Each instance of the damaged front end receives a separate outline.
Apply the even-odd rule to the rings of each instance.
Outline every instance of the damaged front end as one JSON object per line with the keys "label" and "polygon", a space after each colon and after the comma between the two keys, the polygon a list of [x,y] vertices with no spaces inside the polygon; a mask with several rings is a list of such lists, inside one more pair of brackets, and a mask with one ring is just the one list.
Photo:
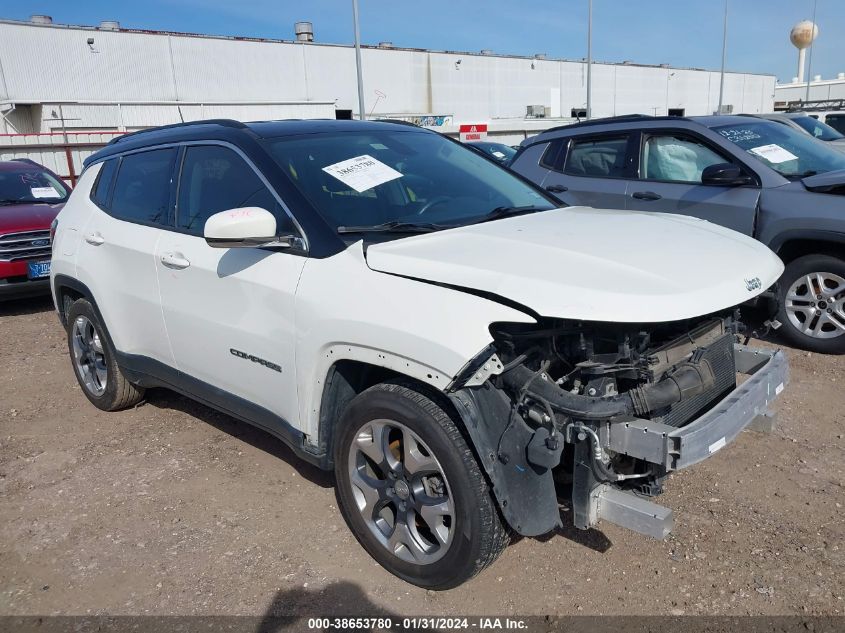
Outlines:
{"label": "damaged front end", "polygon": [[[501,323],[490,328],[495,342],[466,366],[449,388],[450,395],[477,449],[505,518],[518,533],[532,536],[547,532],[561,524],[555,482],[570,485],[574,526],[585,529],[604,519],[661,539],[671,531],[672,512],[646,499],[660,494],[667,473],[701,461],[731,441],[741,430],[766,413],[766,407],[783,388],[789,374],[784,356],[780,351],[754,350],[738,343],[742,327],[733,313],[688,321],[642,325],[580,322],[546,319],[532,325]],[[747,377],[738,387],[738,375]]]}

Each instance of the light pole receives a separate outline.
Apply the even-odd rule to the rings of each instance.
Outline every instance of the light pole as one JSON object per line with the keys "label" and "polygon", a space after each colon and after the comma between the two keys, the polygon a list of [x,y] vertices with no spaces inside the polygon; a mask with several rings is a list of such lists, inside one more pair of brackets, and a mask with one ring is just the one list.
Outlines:
{"label": "light pole", "polygon": [[589,0],[588,5],[588,23],[587,46],[587,64],[586,87],[586,116],[587,120],[590,120],[592,115],[591,108],[592,99],[591,90],[592,39],[592,0]]}
{"label": "light pole", "polygon": [[[810,45],[809,50],[809,55],[807,73],[807,80],[806,87],[805,102],[809,101],[810,97],[810,87],[812,76],[812,57],[814,44],[814,40]],[[814,0],[814,5],[812,21],[814,31],[816,28],[816,18],[817,0]]]}
{"label": "light pole", "polygon": [[722,59],[721,64],[720,83],[719,98],[717,114],[722,114],[724,91],[726,56],[727,30],[728,28],[728,0],[725,0],[723,36]]}
{"label": "light pole", "polygon": [[358,0],[352,0],[355,44],[357,77],[357,85],[359,108],[359,117],[361,120],[365,119],[364,96],[363,87],[362,68],[360,44],[359,14],[358,9]]}

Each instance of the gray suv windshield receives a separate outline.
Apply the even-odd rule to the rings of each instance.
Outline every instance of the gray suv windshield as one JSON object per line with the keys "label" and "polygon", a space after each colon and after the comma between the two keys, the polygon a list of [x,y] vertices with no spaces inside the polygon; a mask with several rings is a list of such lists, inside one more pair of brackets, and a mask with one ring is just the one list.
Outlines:
{"label": "gray suv windshield", "polygon": [[364,232],[369,227],[397,232],[407,229],[409,223],[426,225],[435,229],[493,219],[490,212],[506,209],[508,213],[550,209],[555,207],[541,191],[474,152],[437,134],[400,129],[396,131],[321,133],[266,141],[268,150],[294,184],[329,224],[346,232]]}
{"label": "gray suv windshield", "polygon": [[777,123],[761,121],[713,127],[715,131],[782,175],[788,178],[798,178],[816,174],[845,169],[845,154],[829,147],[804,133]]}

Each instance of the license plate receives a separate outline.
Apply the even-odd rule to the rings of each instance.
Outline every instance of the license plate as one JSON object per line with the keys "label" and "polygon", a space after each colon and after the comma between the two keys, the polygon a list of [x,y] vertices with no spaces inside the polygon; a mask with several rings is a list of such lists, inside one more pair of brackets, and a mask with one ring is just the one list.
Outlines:
{"label": "license plate", "polygon": [[40,261],[38,262],[28,262],[28,279],[35,279],[49,277],[51,268],[51,261]]}

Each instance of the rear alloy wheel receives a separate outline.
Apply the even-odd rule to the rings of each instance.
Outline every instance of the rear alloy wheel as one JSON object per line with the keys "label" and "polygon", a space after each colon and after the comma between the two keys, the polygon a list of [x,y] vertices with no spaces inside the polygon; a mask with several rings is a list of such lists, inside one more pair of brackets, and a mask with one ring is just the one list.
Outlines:
{"label": "rear alloy wheel", "polygon": [[85,299],[78,299],[70,304],[66,310],[68,346],[75,375],[84,394],[94,405],[103,410],[112,411],[128,407],[138,403],[143,398],[144,390],[131,384],[122,373],[116,362],[116,355],[104,327],[90,302]]}
{"label": "rear alloy wheel", "polygon": [[443,589],[457,586],[494,561],[508,543],[508,534],[477,461],[452,418],[438,402],[439,395],[398,383],[385,383],[373,387],[358,395],[344,411],[334,451],[338,501],[345,518],[357,539],[385,569],[405,580],[423,587]]}
{"label": "rear alloy wheel", "polygon": [[780,283],[779,310],[778,320],[783,322],[783,335],[801,348],[824,353],[845,353],[845,262],[832,256],[812,255],[799,258],[789,263]]}

